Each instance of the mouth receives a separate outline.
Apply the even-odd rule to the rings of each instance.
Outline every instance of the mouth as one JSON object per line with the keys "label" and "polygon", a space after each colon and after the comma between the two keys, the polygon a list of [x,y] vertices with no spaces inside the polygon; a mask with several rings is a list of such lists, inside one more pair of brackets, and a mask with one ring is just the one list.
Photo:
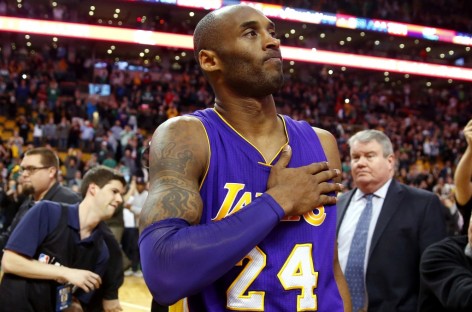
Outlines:
{"label": "mouth", "polygon": [[274,53],[270,53],[264,58],[264,62],[269,61],[275,61],[282,62],[282,57],[280,52],[272,52]]}

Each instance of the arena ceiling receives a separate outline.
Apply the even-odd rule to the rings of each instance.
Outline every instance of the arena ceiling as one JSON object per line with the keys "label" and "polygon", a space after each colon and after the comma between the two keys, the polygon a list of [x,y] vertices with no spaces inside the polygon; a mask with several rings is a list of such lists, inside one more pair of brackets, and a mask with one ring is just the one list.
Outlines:
{"label": "arena ceiling", "polygon": [[[320,25],[289,22],[281,20],[275,20],[278,32],[283,44],[350,53],[366,54],[398,59],[405,59],[416,60],[422,57],[428,62],[438,64],[453,65],[461,59],[466,67],[472,67],[472,60],[470,47],[441,42],[394,36],[376,32],[361,31]],[[116,1],[108,0],[98,1],[58,0],[55,4],[64,6],[73,20],[76,16],[90,24],[132,28],[142,28],[155,31],[176,32],[190,34],[195,25],[207,11],[138,1]],[[79,51],[96,59],[105,59],[128,60],[138,63],[142,63],[144,59],[157,60],[164,49],[160,47],[102,41],[96,41],[66,38],[54,38],[50,36],[32,35],[17,33],[0,33],[0,39],[4,42],[10,42],[15,44],[17,48],[24,47],[29,50],[40,49],[46,45],[55,46],[76,46]],[[188,50],[183,56],[182,51],[174,49],[166,49],[168,53],[173,53],[182,62],[194,57]],[[358,71],[367,75],[376,75],[380,79],[385,79],[383,72]],[[36,5],[50,6],[52,1],[42,0],[35,0]],[[421,83],[432,80],[428,78],[417,77]],[[437,83],[445,83],[445,81],[433,79]],[[403,79],[402,75],[397,75],[398,79]],[[291,66],[296,69],[298,64]],[[26,47],[27,41],[31,44]]]}

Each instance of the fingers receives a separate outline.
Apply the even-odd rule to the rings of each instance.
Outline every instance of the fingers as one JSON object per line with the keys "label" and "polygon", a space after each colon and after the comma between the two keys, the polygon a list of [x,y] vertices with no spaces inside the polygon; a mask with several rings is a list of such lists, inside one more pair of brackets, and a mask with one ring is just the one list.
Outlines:
{"label": "fingers", "polygon": [[280,157],[276,164],[275,163],[274,167],[279,167],[283,168],[287,167],[292,155],[292,151],[290,146],[288,145],[286,145],[283,149]]}
{"label": "fingers", "polygon": [[88,293],[89,292],[95,290],[99,288],[101,284],[101,280],[100,276],[94,273],[90,272],[88,273],[91,273],[87,275],[84,280],[82,285],[76,285],[78,286]]}
{"label": "fingers", "polygon": [[[319,193],[322,194],[328,194],[333,193],[335,194],[343,190],[343,185],[340,183],[323,182],[318,185]],[[336,195],[328,195],[326,196],[332,197],[336,197]]]}
{"label": "fingers", "polygon": [[331,180],[339,176],[341,173],[339,169],[329,169],[329,166],[327,162],[322,162],[318,163],[313,163],[307,166],[306,167],[307,173],[316,176],[319,182]]}

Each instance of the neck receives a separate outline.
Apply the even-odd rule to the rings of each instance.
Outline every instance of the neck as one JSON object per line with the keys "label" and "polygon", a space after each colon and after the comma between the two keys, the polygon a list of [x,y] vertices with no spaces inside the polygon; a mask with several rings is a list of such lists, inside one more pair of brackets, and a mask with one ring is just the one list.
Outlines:
{"label": "neck", "polygon": [[49,182],[47,189],[42,192],[38,193],[35,193],[33,196],[34,200],[37,201],[42,200],[47,193],[53,186],[56,182],[56,180],[52,180],[54,181]]}
{"label": "neck", "polygon": [[94,212],[93,214],[93,209],[91,209],[89,203],[84,200],[79,205],[79,219],[80,233],[81,239],[84,239],[90,236],[93,231],[101,220],[100,219]]}
{"label": "neck", "polygon": [[233,127],[240,133],[245,136],[250,136],[255,134],[259,135],[267,133],[270,134],[279,121],[277,117],[277,113],[274,101],[271,95],[261,99],[246,98],[232,99],[228,101],[222,101],[217,98],[215,102],[215,110]]}

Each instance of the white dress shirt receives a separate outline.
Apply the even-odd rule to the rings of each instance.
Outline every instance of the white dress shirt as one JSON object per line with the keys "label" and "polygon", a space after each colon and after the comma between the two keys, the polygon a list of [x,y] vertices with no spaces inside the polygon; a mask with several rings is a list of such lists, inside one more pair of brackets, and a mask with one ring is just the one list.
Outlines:
{"label": "white dress shirt", "polygon": [[[367,200],[364,193],[358,189],[357,189],[350,202],[347,208],[338,233],[338,255],[341,268],[344,273],[346,266],[351,244],[358,221],[362,212],[366,205]],[[374,194],[372,201],[372,217],[370,223],[366,245],[366,252],[364,264],[364,272],[366,272],[368,256],[375,227],[383,205],[386,194],[391,182],[391,178],[379,189]]]}

